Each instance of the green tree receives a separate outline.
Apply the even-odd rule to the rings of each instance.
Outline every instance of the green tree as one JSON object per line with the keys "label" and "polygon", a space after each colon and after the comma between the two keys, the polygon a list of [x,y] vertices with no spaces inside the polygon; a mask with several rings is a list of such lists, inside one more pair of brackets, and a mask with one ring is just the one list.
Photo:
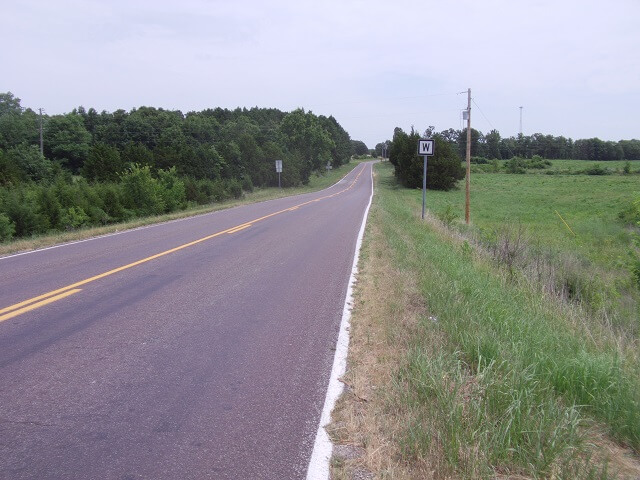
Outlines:
{"label": "green tree", "polygon": [[121,158],[119,151],[113,147],[100,142],[91,146],[87,159],[84,163],[81,172],[83,176],[89,180],[99,181],[103,182],[108,181],[116,181],[119,175],[124,169],[124,163]]}
{"label": "green tree", "polygon": [[501,139],[500,134],[497,130],[494,129],[487,133],[484,138],[485,140],[485,156],[490,159],[501,159],[500,144]]}
{"label": "green tree", "polygon": [[331,150],[331,154],[332,158],[331,162],[333,167],[337,167],[349,163],[352,153],[352,147],[351,140],[349,135],[333,116],[326,117],[322,116],[318,117],[320,123],[323,128],[329,135],[334,144]]}
{"label": "green tree", "polygon": [[0,93],[0,115],[11,114],[20,114],[22,111],[20,98],[15,97],[10,91],[5,93]]}
{"label": "green tree", "polygon": [[[484,143],[484,138],[481,132],[471,127],[471,156],[476,156],[481,157],[485,156],[484,148],[483,141]],[[458,146],[458,153],[461,158],[466,158],[466,151],[467,135],[466,130],[461,131],[457,138]]]}
{"label": "green tree", "polygon": [[175,167],[168,170],[158,170],[158,181],[161,188],[160,193],[164,204],[165,212],[171,212],[186,207],[186,195],[185,184],[177,175]]}
{"label": "green tree", "polygon": [[322,172],[331,157],[331,151],[335,146],[328,133],[322,127],[316,116],[310,112],[306,113],[301,109],[297,109],[284,117],[280,125],[279,131],[281,142],[291,152],[296,152],[301,160],[300,171],[302,183],[307,184],[312,172]]}
{"label": "green tree", "polygon": [[39,123],[38,116],[30,109],[23,109],[20,105],[20,99],[14,96],[10,91],[6,93],[0,93],[0,149],[8,149],[23,144],[34,144],[38,142]]}
{"label": "green tree", "polygon": [[53,173],[53,166],[52,162],[44,157],[37,146],[22,144],[8,150],[7,155],[8,161],[14,165],[20,170],[22,178],[26,180],[32,180],[37,182],[50,179]]}
{"label": "green tree", "polygon": [[79,173],[89,153],[91,140],[91,135],[86,129],[82,117],[77,114],[67,114],[65,115],[58,115],[50,118],[47,123],[44,136],[45,146],[45,153],[47,157],[63,162],[73,173]]}
{"label": "green tree", "polygon": [[135,164],[153,166],[154,164],[154,159],[153,154],[143,143],[128,142],[124,147],[121,153],[121,159],[124,164]]}
{"label": "green tree", "polygon": [[15,233],[15,226],[13,222],[9,218],[6,214],[0,212],[0,242],[10,241]]}
{"label": "green tree", "polygon": [[133,164],[121,175],[121,179],[123,195],[123,206],[133,212],[136,216],[151,215],[156,215],[165,212],[165,206],[162,194],[162,187],[156,178],[154,178],[149,167]]}
{"label": "green tree", "polygon": [[[412,130],[410,134],[406,134],[402,129],[396,127],[390,150],[390,161],[395,167],[395,175],[402,184],[409,188],[421,188],[423,179],[423,158],[418,156],[417,152],[418,142],[421,137],[418,133]],[[458,180],[464,178],[464,170],[461,165],[460,160],[453,146],[439,135],[434,135],[434,155],[428,158],[427,189],[448,190],[455,187]]]}
{"label": "green tree", "polygon": [[361,141],[357,140],[351,140],[352,147],[353,151],[354,154],[360,156],[369,154],[369,150],[365,143]]}

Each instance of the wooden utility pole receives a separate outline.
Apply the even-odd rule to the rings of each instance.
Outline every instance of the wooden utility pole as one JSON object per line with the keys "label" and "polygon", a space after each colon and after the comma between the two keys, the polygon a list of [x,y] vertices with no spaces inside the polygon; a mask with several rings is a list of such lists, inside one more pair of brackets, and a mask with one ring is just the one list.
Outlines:
{"label": "wooden utility pole", "polygon": [[43,129],[42,112],[42,108],[39,108],[39,117],[40,122],[39,129],[40,151],[41,155],[43,155]]}
{"label": "wooden utility pole", "polygon": [[466,224],[470,224],[470,169],[471,147],[471,117],[470,113],[471,107],[471,90],[469,87],[468,92],[467,125],[466,159],[466,190],[465,213],[465,220]]}

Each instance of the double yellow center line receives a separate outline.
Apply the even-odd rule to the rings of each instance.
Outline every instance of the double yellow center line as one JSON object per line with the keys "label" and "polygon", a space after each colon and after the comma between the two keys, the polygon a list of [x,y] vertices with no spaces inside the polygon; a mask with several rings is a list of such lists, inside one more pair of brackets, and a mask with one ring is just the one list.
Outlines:
{"label": "double yellow center line", "polygon": [[256,223],[286,212],[295,210],[303,206],[339,195],[353,188],[355,184],[366,168],[364,166],[347,188],[330,195],[325,196],[296,205],[264,216],[230,228],[156,254],[85,279],[58,289],[26,300],[4,308],[0,309],[0,322],[4,321],[33,310],[70,296],[81,291],[80,287],[95,281],[176,252],[225,234],[233,234],[250,227]]}

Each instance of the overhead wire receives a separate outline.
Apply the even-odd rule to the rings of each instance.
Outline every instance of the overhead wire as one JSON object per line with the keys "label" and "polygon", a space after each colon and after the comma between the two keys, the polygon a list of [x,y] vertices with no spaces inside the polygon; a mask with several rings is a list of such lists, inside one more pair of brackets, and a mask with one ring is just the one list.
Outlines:
{"label": "overhead wire", "polygon": [[494,131],[495,129],[495,128],[491,122],[481,109],[473,97],[472,96],[472,101],[478,109],[478,110],[489,124]]}

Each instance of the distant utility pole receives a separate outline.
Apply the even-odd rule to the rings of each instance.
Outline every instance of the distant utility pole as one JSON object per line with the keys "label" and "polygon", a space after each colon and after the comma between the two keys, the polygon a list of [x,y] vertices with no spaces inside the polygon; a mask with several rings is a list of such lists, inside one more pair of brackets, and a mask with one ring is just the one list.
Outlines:
{"label": "distant utility pole", "polygon": [[520,117],[519,132],[521,136],[523,133],[522,122],[522,118],[523,106],[521,106],[519,107],[520,111]]}
{"label": "distant utility pole", "polygon": [[41,155],[43,155],[43,125],[42,108],[39,108],[39,117],[40,122],[39,127],[40,150]]}
{"label": "distant utility pole", "polygon": [[467,131],[466,154],[466,185],[465,208],[465,220],[466,224],[470,224],[470,169],[471,147],[471,89],[469,88],[467,92],[468,94],[467,121]]}

